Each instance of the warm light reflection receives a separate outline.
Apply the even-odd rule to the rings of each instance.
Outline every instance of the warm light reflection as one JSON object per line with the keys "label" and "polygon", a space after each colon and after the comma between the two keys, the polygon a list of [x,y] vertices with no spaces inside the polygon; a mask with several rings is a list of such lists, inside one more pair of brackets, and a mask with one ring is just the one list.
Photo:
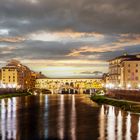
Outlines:
{"label": "warm light reflection", "polygon": [[[132,114],[129,112],[122,111],[117,109],[116,108],[111,106],[103,105],[101,108],[99,116],[99,133],[100,135],[99,140],[105,140],[105,139],[109,140],[113,140],[118,139],[116,140],[121,140],[125,139],[126,140],[130,140],[135,139],[140,140],[140,118],[138,114]],[[139,121],[137,121],[138,119],[139,117]],[[107,135],[107,139],[106,137]]]}
{"label": "warm light reflection", "polygon": [[2,99],[1,102],[1,119],[0,119],[2,123],[0,123],[1,127],[1,136],[2,138],[0,139],[4,140],[7,139],[11,139],[15,140],[16,138],[16,130],[17,132],[16,127],[16,102],[15,98],[11,98],[13,99]]}
{"label": "warm light reflection", "polygon": [[45,138],[47,138],[48,134],[48,127],[46,127],[46,124],[48,124],[48,112],[49,114],[48,109],[48,96],[45,96],[45,108],[46,112],[44,116],[46,118],[44,118],[46,123],[44,124],[45,134]]}
{"label": "warm light reflection", "polygon": [[65,111],[64,108],[64,95],[60,95],[60,105],[59,110],[58,123],[59,129],[58,127],[58,132],[60,140],[63,140],[64,138],[64,128],[65,130],[64,125],[64,114],[65,116],[64,111]]}
{"label": "warm light reflection", "polygon": [[140,118],[139,116],[138,128],[137,140],[140,140]]}
{"label": "warm light reflection", "polygon": [[76,140],[76,113],[75,100],[75,95],[72,95],[72,103],[71,116],[71,136],[72,140]]}
{"label": "warm light reflection", "polygon": [[117,117],[117,138],[118,140],[122,140],[122,122],[123,120],[122,115],[120,110],[119,113]]}
{"label": "warm light reflection", "polygon": [[114,107],[110,106],[109,107],[109,111],[107,117],[107,136],[109,140],[115,140],[115,118]]}
{"label": "warm light reflection", "polygon": [[126,119],[126,140],[131,140],[131,117],[130,112],[129,112]]}
{"label": "warm light reflection", "polygon": [[102,105],[100,112],[99,119],[100,123],[99,126],[100,140],[104,140],[105,138],[105,117],[104,110],[104,106]]}

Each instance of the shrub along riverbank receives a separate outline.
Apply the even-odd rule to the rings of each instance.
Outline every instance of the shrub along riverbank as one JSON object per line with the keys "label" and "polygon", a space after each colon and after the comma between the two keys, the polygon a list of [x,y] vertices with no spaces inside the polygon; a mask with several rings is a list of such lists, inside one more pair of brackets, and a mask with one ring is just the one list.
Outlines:
{"label": "shrub along riverbank", "polygon": [[109,98],[104,96],[94,95],[95,96],[91,96],[91,100],[92,100],[98,103],[99,104],[106,104],[115,106],[121,108],[122,110],[129,111],[137,113],[140,113],[140,103],[138,102],[129,101],[125,100],[119,100],[111,98]]}
{"label": "shrub along riverbank", "polygon": [[0,94],[0,99],[7,98],[17,97],[24,96],[28,96],[32,94],[28,92],[18,93],[19,92],[15,93],[10,93],[4,94]]}

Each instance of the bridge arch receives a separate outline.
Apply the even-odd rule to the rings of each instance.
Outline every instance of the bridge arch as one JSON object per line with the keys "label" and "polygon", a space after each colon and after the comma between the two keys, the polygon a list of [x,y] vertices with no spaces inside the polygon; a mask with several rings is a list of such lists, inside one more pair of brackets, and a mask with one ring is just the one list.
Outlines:
{"label": "bridge arch", "polygon": [[41,89],[47,89],[51,91],[53,92],[51,93],[60,93],[60,91],[63,91],[69,93],[88,93],[88,92],[90,93],[94,91],[94,89],[97,89],[102,88],[102,80],[100,79],[37,79],[36,82],[36,88]]}

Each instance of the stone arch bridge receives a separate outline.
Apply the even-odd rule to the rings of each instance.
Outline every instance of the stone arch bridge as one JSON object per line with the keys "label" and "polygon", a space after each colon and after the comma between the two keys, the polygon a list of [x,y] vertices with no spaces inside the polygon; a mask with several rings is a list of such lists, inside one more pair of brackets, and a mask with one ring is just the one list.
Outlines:
{"label": "stone arch bridge", "polygon": [[36,89],[43,89],[50,90],[52,94],[53,93],[90,93],[94,92],[95,89],[101,89],[102,87],[102,79],[51,79],[45,78],[47,79],[37,79],[36,82],[36,86],[35,84]]}

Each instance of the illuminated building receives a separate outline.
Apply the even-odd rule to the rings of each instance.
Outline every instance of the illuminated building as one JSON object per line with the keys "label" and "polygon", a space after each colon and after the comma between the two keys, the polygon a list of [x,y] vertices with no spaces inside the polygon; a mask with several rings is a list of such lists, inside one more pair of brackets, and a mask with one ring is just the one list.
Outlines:
{"label": "illuminated building", "polygon": [[18,77],[18,69],[14,66],[5,66],[7,67],[3,67],[2,70],[2,84],[3,84],[8,87],[12,86],[13,87],[17,87],[18,85],[19,80]]}
{"label": "illuminated building", "polygon": [[131,88],[135,89],[140,88],[140,59],[138,56],[137,58],[125,60],[121,62],[121,83],[119,83],[123,86],[121,87],[127,88],[129,88],[127,89]]}
{"label": "illuminated building", "polygon": [[37,89],[47,89],[51,91],[53,93],[60,93],[58,92],[64,90],[64,89],[68,91],[69,94],[71,89],[75,93],[83,93],[88,90],[90,90],[90,91],[88,92],[92,92],[91,90],[98,89],[101,89],[102,87],[102,79],[98,78],[100,79],[95,78],[97,79],[67,79],[63,78],[59,79],[55,79],[43,78],[39,78],[41,79],[36,79],[36,85],[35,85]]}
{"label": "illuminated building", "polygon": [[25,90],[29,89],[33,87],[31,78],[32,78],[32,71],[26,66],[22,64],[18,61],[14,60],[12,60],[4,67],[2,67],[2,84],[6,87],[10,87],[8,86],[18,88]]}
{"label": "illuminated building", "polygon": [[122,88],[133,89],[131,88],[135,89],[140,88],[140,56],[138,55],[129,55],[125,54],[125,55],[117,57],[109,61],[109,83],[107,83],[107,87],[116,88]]}

